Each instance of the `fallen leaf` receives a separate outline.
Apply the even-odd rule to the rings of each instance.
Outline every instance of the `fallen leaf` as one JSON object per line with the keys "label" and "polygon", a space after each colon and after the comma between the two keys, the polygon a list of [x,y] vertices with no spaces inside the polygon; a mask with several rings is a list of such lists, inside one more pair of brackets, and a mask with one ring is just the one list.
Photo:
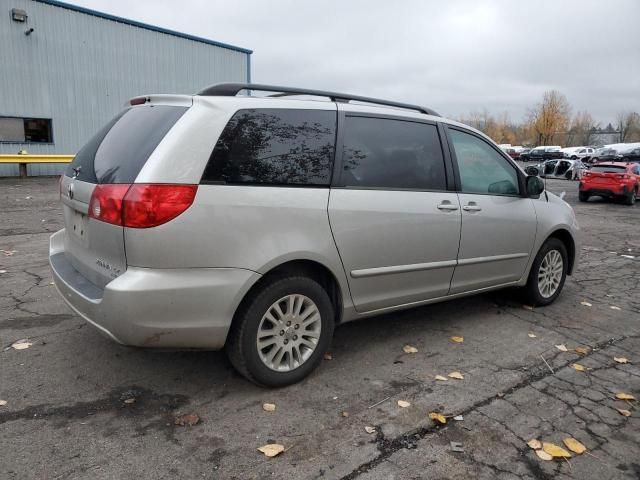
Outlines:
{"label": "fallen leaf", "polygon": [[533,439],[529,441],[528,440],[527,445],[531,448],[537,450],[542,448],[542,444],[540,441],[536,439]]}
{"label": "fallen leaf", "polygon": [[13,256],[17,251],[15,250],[2,250],[5,256]]}
{"label": "fallen leaf", "polygon": [[264,403],[262,406],[263,410],[268,412],[272,412],[276,410],[276,405],[271,403]]}
{"label": "fallen leaf", "polygon": [[635,256],[623,254],[622,254],[619,256],[630,259],[634,259],[635,257]]}
{"label": "fallen leaf", "polygon": [[605,294],[606,297],[612,298],[614,296],[610,294]]}
{"label": "fallen leaf", "polygon": [[366,432],[366,433],[371,434],[375,433],[377,428],[369,426],[365,426],[364,428]]}
{"label": "fallen leaf", "polygon": [[435,378],[436,380],[443,381],[447,381],[447,378],[441,375],[436,375]]}
{"label": "fallen leaf", "polygon": [[585,371],[585,367],[584,366],[580,364],[575,363],[571,365],[574,369],[581,372]]}
{"label": "fallen leaf", "polygon": [[403,351],[408,354],[413,354],[418,352],[418,349],[415,347],[410,345],[406,345],[403,347]]}
{"label": "fallen leaf", "polygon": [[5,400],[0,400],[0,406],[4,406],[7,405],[7,401]]}
{"label": "fallen leaf", "polygon": [[460,343],[464,342],[464,337],[460,336],[452,336],[451,335],[450,340],[456,343]]}
{"label": "fallen leaf", "polygon": [[136,399],[134,398],[128,398],[124,400],[124,403],[127,404],[131,404],[135,403]]}
{"label": "fallen leaf", "polygon": [[617,409],[620,414],[626,417],[627,417],[631,416],[631,412],[629,410],[623,409]]}
{"label": "fallen leaf", "polygon": [[445,416],[440,413],[436,412],[432,412],[430,413],[429,414],[429,418],[441,424],[446,424],[447,420]]}
{"label": "fallen leaf", "polygon": [[458,415],[453,417],[453,420],[458,421],[463,421],[464,419],[463,415]]}
{"label": "fallen leaf", "polygon": [[586,301],[583,301],[582,300],[581,305],[589,307],[592,307],[592,304]]}
{"label": "fallen leaf", "polygon": [[610,309],[616,310],[620,311],[618,310],[621,310],[621,308],[617,306],[612,305],[611,307],[610,305]]}
{"label": "fallen leaf", "polygon": [[26,349],[33,345],[30,341],[29,343],[26,339],[24,340],[20,340],[12,344],[11,347],[16,350],[21,350]]}
{"label": "fallen leaf", "polygon": [[542,446],[544,451],[545,452],[553,457],[564,458],[570,458],[571,454],[567,451],[561,447],[552,443],[544,442]]}
{"label": "fallen leaf", "polygon": [[448,377],[461,380],[465,378],[464,377],[463,374],[457,371],[455,371],[448,374]]}
{"label": "fallen leaf", "polygon": [[0,270],[0,274],[4,274],[7,273],[7,270]]}
{"label": "fallen leaf", "polygon": [[535,338],[537,337],[534,333],[530,332],[529,331],[528,336],[531,338]]}
{"label": "fallen leaf", "polygon": [[568,351],[567,347],[563,344],[555,345],[555,347],[559,350],[563,352],[567,352]]}
{"label": "fallen leaf", "polygon": [[200,419],[198,415],[194,414],[184,414],[186,415],[177,416],[174,421],[175,425],[180,426],[193,426],[199,423]]}
{"label": "fallen leaf", "polygon": [[283,445],[279,444],[268,444],[258,448],[258,450],[266,456],[269,457],[274,457],[282,453],[285,449]]}
{"label": "fallen leaf", "polygon": [[574,349],[575,351],[576,352],[583,355],[587,355],[589,352],[589,348],[580,346]]}
{"label": "fallen leaf", "polygon": [[341,416],[344,417],[348,417],[349,415],[350,414],[346,411],[342,411],[344,412],[341,412]]}
{"label": "fallen leaf", "polygon": [[586,447],[581,443],[575,439],[571,437],[570,437],[563,439],[563,442],[568,449],[577,454],[581,454],[585,452],[586,451]]}
{"label": "fallen leaf", "polygon": [[614,361],[618,363],[625,364],[629,362],[629,361],[627,358],[623,357],[614,357]]}
{"label": "fallen leaf", "polygon": [[550,461],[553,460],[553,456],[541,449],[537,450],[535,450],[536,455],[541,459],[546,461]]}
{"label": "fallen leaf", "polygon": [[616,394],[616,398],[620,400],[635,400],[635,397],[632,395],[627,393],[621,392]]}
{"label": "fallen leaf", "polygon": [[323,358],[325,359],[323,360],[332,360],[333,358],[331,353],[327,352],[328,353],[325,353]]}
{"label": "fallen leaf", "polygon": [[406,408],[410,406],[411,405],[410,402],[402,400],[398,400],[397,403],[398,406],[402,408]]}
{"label": "fallen leaf", "polygon": [[522,308],[526,310],[533,311],[534,309],[534,307],[529,305],[522,305]]}

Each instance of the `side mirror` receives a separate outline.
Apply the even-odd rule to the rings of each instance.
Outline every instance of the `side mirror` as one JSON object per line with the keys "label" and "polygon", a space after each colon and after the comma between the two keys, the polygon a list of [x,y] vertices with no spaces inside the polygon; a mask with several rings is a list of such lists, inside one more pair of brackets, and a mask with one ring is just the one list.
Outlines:
{"label": "side mirror", "polygon": [[527,173],[527,175],[534,176],[538,176],[539,174],[539,170],[537,167],[533,166],[529,166],[525,168],[525,173]]}
{"label": "side mirror", "polygon": [[540,177],[536,176],[527,176],[526,179],[526,191],[527,197],[534,198],[538,198],[543,191],[545,187],[544,183]]}

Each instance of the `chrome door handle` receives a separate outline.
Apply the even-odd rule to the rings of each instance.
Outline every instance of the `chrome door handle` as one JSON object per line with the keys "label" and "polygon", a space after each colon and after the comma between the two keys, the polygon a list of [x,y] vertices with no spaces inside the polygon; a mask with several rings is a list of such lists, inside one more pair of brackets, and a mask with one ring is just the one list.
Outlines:
{"label": "chrome door handle", "polygon": [[472,205],[470,204],[462,207],[464,211],[481,211],[482,209],[482,208],[476,205]]}
{"label": "chrome door handle", "polygon": [[458,210],[458,206],[455,205],[447,201],[443,201],[441,204],[437,205],[438,210],[442,210],[451,211]]}

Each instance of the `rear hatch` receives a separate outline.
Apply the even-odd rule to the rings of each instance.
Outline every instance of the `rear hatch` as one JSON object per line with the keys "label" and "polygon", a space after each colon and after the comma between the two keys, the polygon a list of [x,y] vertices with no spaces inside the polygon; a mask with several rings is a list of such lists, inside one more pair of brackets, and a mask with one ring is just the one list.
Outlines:
{"label": "rear hatch", "polygon": [[590,183],[597,184],[617,184],[628,177],[627,176],[626,167],[621,165],[596,165],[583,173],[583,178],[588,179]]}
{"label": "rear hatch", "polygon": [[[92,283],[101,288],[124,272],[127,267],[123,227],[118,218],[104,218],[107,211],[119,211],[118,200],[109,197],[108,192],[125,192],[135,180],[147,160],[164,137],[189,107],[181,105],[148,104],[144,98],[144,104],[127,108],[118,114],[93,137],[78,153],[61,178],[60,189],[64,213],[65,231],[65,254],[75,269]],[[100,201],[95,198],[102,195]],[[103,220],[97,220],[102,214]]]}

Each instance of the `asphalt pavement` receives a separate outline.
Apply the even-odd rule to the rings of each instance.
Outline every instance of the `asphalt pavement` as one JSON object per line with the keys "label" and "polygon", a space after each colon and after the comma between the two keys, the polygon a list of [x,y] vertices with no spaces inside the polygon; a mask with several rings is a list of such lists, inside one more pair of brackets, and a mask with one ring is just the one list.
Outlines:
{"label": "asphalt pavement", "polygon": [[[465,479],[636,479],[640,477],[640,402],[615,399],[622,392],[640,399],[640,208],[594,199],[585,204],[577,201],[577,182],[548,179],[548,190],[559,193],[574,207],[584,236],[579,267],[554,305],[532,309],[520,303],[512,291],[497,292],[409,310],[338,327],[329,356],[309,378],[297,385],[277,390],[259,389],[235,373],[222,352],[172,352],[123,347],[109,340],[70,311],[55,292],[47,261],[48,237],[63,225],[55,178],[0,179],[0,401],[0,458],[0,479],[210,478],[215,479],[407,479],[440,478]],[[533,439],[560,445],[570,436],[586,446],[586,451],[567,459],[543,460],[526,443]],[[256,449],[271,443],[282,444],[286,451],[270,459]],[[196,425],[176,425],[176,418],[186,414],[198,415]],[[438,424],[428,416],[432,412],[445,414],[447,424]],[[264,411],[263,403],[275,404],[275,412]],[[414,346],[418,353],[404,353],[404,345]],[[11,348],[18,340],[29,348]],[[447,376],[460,371],[462,380]]]}

